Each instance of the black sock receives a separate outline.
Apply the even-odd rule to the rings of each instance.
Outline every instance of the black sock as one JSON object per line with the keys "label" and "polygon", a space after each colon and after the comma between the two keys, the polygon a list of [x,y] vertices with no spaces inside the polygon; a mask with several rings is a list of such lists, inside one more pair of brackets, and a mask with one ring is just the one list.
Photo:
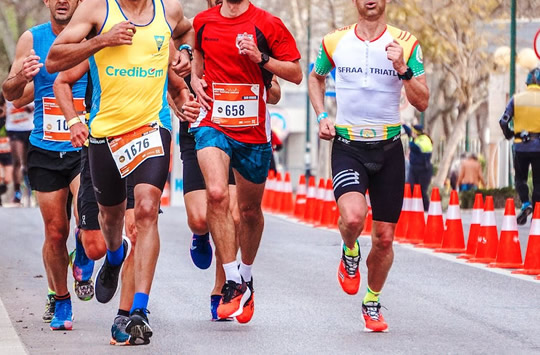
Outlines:
{"label": "black sock", "polygon": [[57,295],[57,294],[54,296],[55,300],[66,300],[70,299],[70,295],[68,291],[68,293],[64,295]]}
{"label": "black sock", "polygon": [[118,309],[118,311],[117,315],[120,316],[124,316],[129,317],[129,311],[120,309]]}

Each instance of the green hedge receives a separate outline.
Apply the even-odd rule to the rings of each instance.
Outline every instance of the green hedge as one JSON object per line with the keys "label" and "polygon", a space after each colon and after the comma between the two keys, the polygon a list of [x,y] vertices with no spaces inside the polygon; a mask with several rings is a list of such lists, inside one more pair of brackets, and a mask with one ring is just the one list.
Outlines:
{"label": "green hedge", "polygon": [[465,191],[459,193],[460,207],[463,209],[468,209],[473,208],[475,196],[476,193],[481,193],[484,198],[484,202],[486,196],[493,196],[494,202],[494,208],[505,208],[506,198],[513,198],[515,202],[516,207],[521,207],[521,203],[518,197],[516,192],[514,188],[508,187],[503,188],[495,189],[481,189],[474,191]]}

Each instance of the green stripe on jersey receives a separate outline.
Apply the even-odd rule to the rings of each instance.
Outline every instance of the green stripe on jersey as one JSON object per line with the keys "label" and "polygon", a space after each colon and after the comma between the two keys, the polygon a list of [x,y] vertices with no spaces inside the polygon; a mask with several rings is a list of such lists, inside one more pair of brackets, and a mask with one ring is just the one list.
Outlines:
{"label": "green stripe on jersey", "polygon": [[388,126],[386,127],[387,133],[387,139],[388,139],[392,138],[401,133],[401,124],[393,126]]}
{"label": "green stripe on jersey", "polygon": [[333,66],[327,55],[325,50],[324,49],[322,44],[321,44],[317,58],[315,62],[314,69],[315,73],[322,76],[325,76],[331,72],[333,68]]}
{"label": "green stripe on jersey", "polygon": [[417,44],[412,54],[407,63],[407,64],[411,69],[413,72],[415,77],[419,76],[425,73],[424,68],[423,61],[423,57],[422,50],[419,44]]}
{"label": "green stripe on jersey", "polygon": [[340,136],[349,140],[351,140],[351,137],[349,129],[347,127],[343,127],[335,126],[336,134]]}

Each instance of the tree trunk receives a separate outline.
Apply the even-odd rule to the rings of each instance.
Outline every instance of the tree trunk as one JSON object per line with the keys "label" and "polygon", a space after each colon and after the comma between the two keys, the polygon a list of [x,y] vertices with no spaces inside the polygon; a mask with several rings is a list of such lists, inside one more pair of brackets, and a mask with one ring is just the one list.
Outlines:
{"label": "tree trunk", "polygon": [[460,141],[463,137],[465,133],[465,123],[468,117],[469,111],[467,107],[469,105],[460,105],[458,117],[453,125],[454,129],[450,132],[452,132],[449,137],[447,137],[444,153],[439,166],[437,174],[433,183],[434,186],[442,187],[447,176],[452,161],[457,148]]}
{"label": "tree trunk", "polygon": [[15,55],[15,51],[16,43],[13,35],[9,29],[9,26],[6,20],[5,12],[5,7],[0,5],[0,26],[1,38],[5,48],[7,57],[9,58],[10,63],[12,63],[14,59]]}

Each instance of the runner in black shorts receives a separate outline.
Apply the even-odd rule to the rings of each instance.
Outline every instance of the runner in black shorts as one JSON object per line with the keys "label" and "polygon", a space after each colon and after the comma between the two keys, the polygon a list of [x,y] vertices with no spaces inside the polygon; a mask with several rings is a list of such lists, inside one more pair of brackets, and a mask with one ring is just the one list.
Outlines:
{"label": "runner in black shorts", "polygon": [[[421,112],[427,108],[429,93],[424,72],[422,51],[414,35],[386,24],[385,11],[387,1],[376,0],[369,6],[359,1],[354,1],[359,15],[357,23],[334,31],[323,38],[318,57],[309,78],[309,95],[319,123],[319,137],[326,140],[334,139],[332,157],[332,170],[334,191],[340,213],[339,228],[343,240],[342,257],[338,270],[338,282],[347,294],[357,294],[360,284],[359,264],[361,257],[357,239],[363,228],[368,209],[365,194],[369,188],[373,217],[372,246],[366,262],[368,270],[367,292],[362,302],[362,312],[365,323],[365,332],[384,332],[389,329],[380,310],[379,297],[393,262],[393,251],[392,246],[395,228],[402,206],[404,183],[404,156],[400,138],[401,126],[399,110],[400,97],[403,87],[409,102]],[[336,68],[336,89],[337,111],[335,123],[324,110],[325,81],[332,68]]]}

